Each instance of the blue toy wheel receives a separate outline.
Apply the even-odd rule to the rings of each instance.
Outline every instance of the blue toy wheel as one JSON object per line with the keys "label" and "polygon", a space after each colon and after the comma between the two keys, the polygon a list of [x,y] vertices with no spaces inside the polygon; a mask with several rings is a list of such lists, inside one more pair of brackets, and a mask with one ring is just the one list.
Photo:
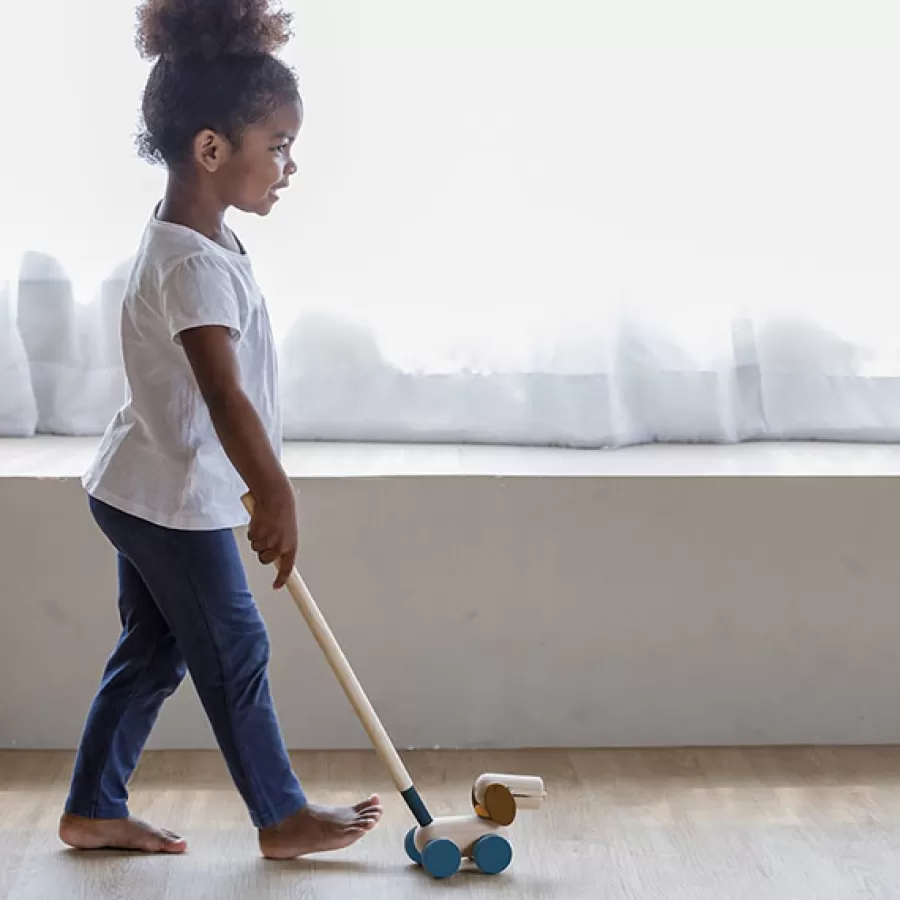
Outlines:
{"label": "blue toy wheel", "polygon": [[493,875],[499,874],[509,866],[512,858],[512,848],[509,842],[502,836],[495,834],[489,834],[478,839],[473,846],[472,859],[480,870],[486,874]]}
{"label": "blue toy wheel", "polygon": [[407,832],[404,842],[405,850],[409,858],[417,865],[422,865],[422,858],[415,844],[415,836],[418,828],[414,827]]}
{"label": "blue toy wheel", "polygon": [[429,842],[424,848],[421,855],[423,868],[433,877],[439,879],[448,878],[457,872],[461,863],[461,851],[451,840],[444,838],[439,838]]}

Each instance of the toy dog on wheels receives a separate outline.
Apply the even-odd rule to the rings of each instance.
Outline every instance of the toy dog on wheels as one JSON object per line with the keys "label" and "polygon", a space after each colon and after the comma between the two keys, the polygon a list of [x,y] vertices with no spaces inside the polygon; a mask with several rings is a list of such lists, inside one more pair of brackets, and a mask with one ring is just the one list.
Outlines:
{"label": "toy dog on wheels", "polygon": [[[408,857],[435,878],[448,878],[458,871],[464,858],[471,859],[481,872],[494,875],[506,870],[512,861],[512,848],[506,834],[518,811],[539,809],[546,797],[543,781],[538,777],[487,773],[478,777],[473,785],[471,797],[473,812],[468,815],[433,818],[415,787],[408,772],[299,572],[295,567],[285,584],[332,668],[376,750],[387,767],[396,786],[418,824],[406,834],[405,847]],[[243,503],[252,515],[253,503],[251,495],[244,495]]]}

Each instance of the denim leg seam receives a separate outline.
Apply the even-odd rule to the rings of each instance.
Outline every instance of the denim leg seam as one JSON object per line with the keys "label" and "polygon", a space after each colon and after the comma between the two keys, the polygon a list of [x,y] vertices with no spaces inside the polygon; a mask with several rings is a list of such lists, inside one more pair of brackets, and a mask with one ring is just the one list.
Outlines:
{"label": "denim leg seam", "polygon": [[[115,724],[108,742],[104,758],[99,770],[95,792],[91,800],[90,809],[90,817],[96,817],[96,812],[99,806],[99,798],[102,788],[103,777],[107,767],[115,738],[122,721],[121,717]],[[141,680],[146,677],[150,663],[159,644],[159,637],[157,636],[147,657],[139,676]],[[126,709],[134,696],[138,677],[133,682],[128,694],[125,705]]]}
{"label": "denim leg seam", "polygon": [[[208,605],[204,594],[194,577],[192,568],[188,565],[184,567],[186,571],[186,579],[191,586],[200,605],[203,613],[203,623],[207,630],[211,644],[214,649],[216,661],[226,697],[225,712],[228,722],[229,730],[234,733],[233,722],[231,714],[228,679],[224,678],[224,670],[220,650],[214,634],[209,624],[208,615]],[[235,740],[237,755],[244,778],[258,797],[264,798],[265,792],[252,774],[252,769],[247,766],[244,756],[244,752],[240,742]],[[177,541],[171,541],[169,535],[164,531],[165,540],[173,547],[178,558],[183,563],[180,546]],[[259,810],[252,810],[254,817],[259,817]]]}

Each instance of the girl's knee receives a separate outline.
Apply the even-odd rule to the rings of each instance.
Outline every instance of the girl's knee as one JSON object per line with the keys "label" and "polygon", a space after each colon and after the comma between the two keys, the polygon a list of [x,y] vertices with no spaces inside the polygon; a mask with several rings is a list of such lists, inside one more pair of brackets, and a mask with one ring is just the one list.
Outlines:
{"label": "girl's knee", "polygon": [[171,665],[166,678],[164,689],[167,697],[173,694],[181,684],[187,673],[187,666],[183,659],[179,659]]}
{"label": "girl's knee", "polygon": [[254,671],[267,667],[270,659],[271,651],[270,639],[265,626],[260,623],[260,627],[251,633],[244,636],[235,644],[234,653],[241,664]]}
{"label": "girl's knee", "polygon": [[256,627],[240,631],[224,639],[220,645],[220,663],[224,680],[234,685],[240,685],[257,680],[267,672],[271,653],[270,640],[266,629],[260,620]]}
{"label": "girl's knee", "polygon": [[186,676],[187,667],[180,653],[170,653],[164,658],[160,658],[154,668],[153,677],[154,693],[162,699],[166,699],[174,694]]}

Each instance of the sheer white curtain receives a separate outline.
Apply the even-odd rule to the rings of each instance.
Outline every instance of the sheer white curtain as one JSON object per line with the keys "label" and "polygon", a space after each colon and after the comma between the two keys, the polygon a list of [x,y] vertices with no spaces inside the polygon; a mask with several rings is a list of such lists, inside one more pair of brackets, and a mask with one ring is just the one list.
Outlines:
{"label": "sheer white curtain", "polygon": [[[291,0],[297,35],[286,56],[300,74],[307,111],[295,186],[267,221],[236,216],[231,223],[249,246],[281,341],[286,438],[432,440],[611,446],[638,442],[810,438],[893,441],[900,437],[900,271],[900,128],[895,111],[900,71],[900,9],[894,0],[758,0],[754,3],[582,0]],[[163,173],[137,160],[131,144],[146,67],[132,46],[134,8],[124,0],[49,1],[5,13],[0,79],[13,140],[4,140],[0,316],[0,431],[98,433],[121,400],[123,385],[117,345],[118,306],[131,252],[163,182]]]}

